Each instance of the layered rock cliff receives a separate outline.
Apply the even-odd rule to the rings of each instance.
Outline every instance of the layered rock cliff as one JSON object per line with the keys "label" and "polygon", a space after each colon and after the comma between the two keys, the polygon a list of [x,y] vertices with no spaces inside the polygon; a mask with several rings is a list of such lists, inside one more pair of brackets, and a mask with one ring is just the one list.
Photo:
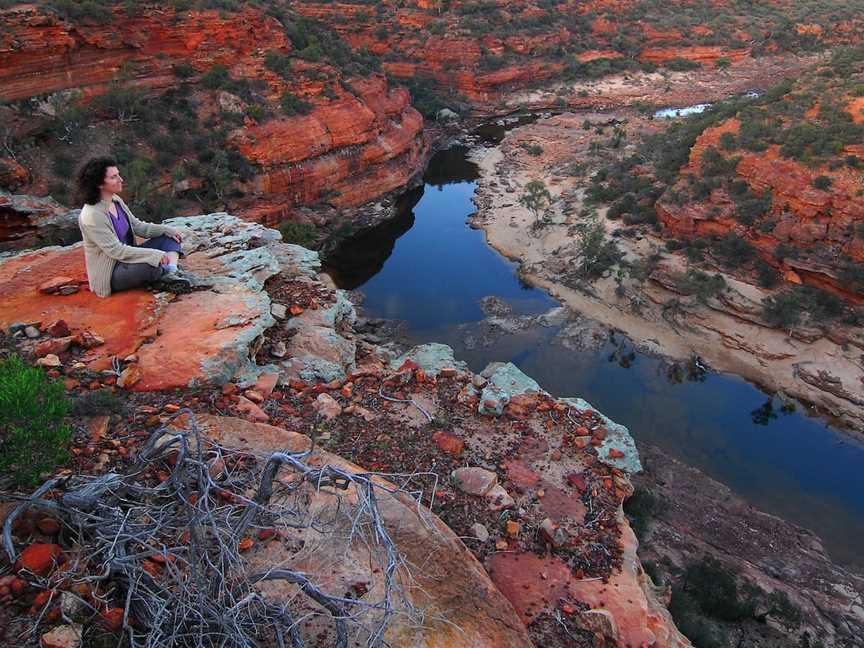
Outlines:
{"label": "layered rock cliff", "polygon": [[759,24],[743,9],[727,6],[705,6],[694,12],[677,2],[663,3],[648,12],[637,2],[548,3],[414,0],[404,3],[297,2],[296,9],[301,14],[329,22],[351,44],[382,57],[384,70],[399,79],[433,81],[438,93],[452,101],[466,98],[472,106],[494,107],[508,92],[555,78],[597,76],[608,72],[642,65],[665,65],[726,66],[751,56],[785,50],[790,51],[858,40],[849,29],[861,22],[852,12],[842,11],[847,29],[836,28],[838,15],[827,12],[796,9],[792,17],[807,20],[796,25],[779,7],[766,7],[767,13]]}
{"label": "layered rock cliff", "polygon": [[[154,6],[133,15],[115,7],[99,21],[69,20],[33,5],[17,5],[2,12],[3,31],[0,35],[0,96],[4,101],[5,143],[19,155],[4,167],[0,180],[23,193],[51,194],[71,205],[70,177],[78,163],[92,153],[120,149],[124,165],[136,164],[146,176],[138,193],[155,217],[202,202],[237,207],[239,213],[271,224],[291,216],[294,207],[326,202],[339,207],[357,206],[405,184],[422,164],[425,148],[422,117],[412,108],[408,91],[391,86],[373,67],[356,62],[335,35],[324,43],[325,54],[299,54],[287,31],[291,16],[278,19],[251,5],[235,11],[177,11],[172,7]],[[294,40],[323,41],[327,28],[313,24],[303,33],[294,33]],[[213,156],[224,158],[221,167],[213,172]],[[195,157],[211,169],[196,169]],[[337,63],[334,52],[347,55]]]}
{"label": "layered rock cliff", "polygon": [[756,250],[763,261],[777,270],[791,283],[817,286],[859,303],[864,302],[864,174],[864,147],[861,143],[864,132],[864,101],[855,93],[864,92],[862,63],[860,58],[841,80],[815,83],[810,78],[762,106],[746,108],[740,113],[704,130],[696,139],[678,179],[656,203],[657,215],[671,237],[687,240],[735,235]]}

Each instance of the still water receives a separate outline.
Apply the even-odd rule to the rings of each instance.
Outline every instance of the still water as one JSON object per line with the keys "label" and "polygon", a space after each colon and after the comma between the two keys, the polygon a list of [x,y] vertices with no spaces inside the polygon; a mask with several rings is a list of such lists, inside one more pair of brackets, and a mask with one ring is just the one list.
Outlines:
{"label": "still water", "polygon": [[[612,419],[627,426],[637,441],[650,443],[722,482],[755,506],[817,532],[835,560],[864,569],[864,445],[802,411],[784,412],[771,396],[736,376],[689,371],[664,359],[641,354],[621,334],[609,334],[589,344],[574,344],[560,325],[543,327],[535,323],[502,331],[485,323],[479,300],[492,294],[508,304],[516,317],[540,314],[558,305],[548,294],[520,283],[515,266],[486,245],[483,231],[469,229],[465,219],[475,211],[472,198],[478,173],[475,165],[466,159],[467,148],[455,147],[437,154],[430,163],[423,187],[402,196],[399,217],[348,240],[328,257],[326,268],[340,287],[362,291],[364,315],[406,320],[410,338],[417,343],[435,341],[449,344],[476,372],[492,361],[512,361],[554,395],[583,397]],[[499,129],[484,134],[494,141],[500,138]]]}

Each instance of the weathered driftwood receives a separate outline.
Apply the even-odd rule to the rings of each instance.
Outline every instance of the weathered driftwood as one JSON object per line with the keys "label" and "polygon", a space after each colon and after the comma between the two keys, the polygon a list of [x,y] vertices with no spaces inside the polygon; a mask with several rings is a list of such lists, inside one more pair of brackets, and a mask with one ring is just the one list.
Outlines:
{"label": "weathered driftwood", "polygon": [[[307,462],[309,452],[274,452],[262,462],[249,455],[213,444],[203,437],[192,413],[185,409],[177,414],[188,416],[188,430],[179,431],[165,426],[151,436],[128,473],[50,479],[10,513],[4,524],[3,543],[10,560],[17,558],[11,529],[16,518],[31,507],[45,509],[61,521],[69,543],[79,546],[82,559],[68,569],[67,580],[96,583],[124,609],[123,624],[132,648],[286,646],[305,648],[300,623],[327,617],[337,648],[346,648],[352,639],[370,647],[386,645],[385,631],[394,614],[413,614],[400,584],[402,559],[384,524],[378,501],[379,492],[408,492],[388,485],[371,473],[356,473],[330,465],[314,467]],[[313,576],[278,565],[252,574],[239,550],[248,531],[267,527],[295,534],[307,529],[326,534],[338,516],[349,530],[346,543],[360,542],[370,551],[370,563],[378,563],[383,585],[375,601],[324,590]],[[296,585],[298,594],[293,601],[269,600],[256,585],[275,579]],[[337,500],[324,520],[307,505],[311,494],[323,491]],[[158,486],[150,473],[171,466],[170,473]],[[414,481],[409,474],[395,477],[406,486]],[[50,490],[63,496],[46,499]]]}

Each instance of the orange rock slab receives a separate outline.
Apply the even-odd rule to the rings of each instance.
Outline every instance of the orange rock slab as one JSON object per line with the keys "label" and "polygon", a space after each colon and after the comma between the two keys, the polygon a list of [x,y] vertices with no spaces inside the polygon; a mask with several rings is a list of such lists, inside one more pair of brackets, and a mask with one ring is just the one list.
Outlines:
{"label": "orange rock slab", "polygon": [[[248,344],[242,343],[263,312],[269,312],[269,303],[262,305],[260,296],[239,284],[221,291],[201,290],[172,299],[164,294],[160,297],[148,290],[123,291],[104,298],[98,297],[87,288],[83,252],[80,245],[65,248],[46,248],[37,252],[18,255],[0,263],[0,327],[5,329],[15,322],[50,322],[62,318],[73,332],[87,330],[104,339],[104,344],[86,350],[80,360],[94,371],[110,368],[114,357],[121,358],[137,353],[140,378],[132,388],[138,391],[152,391],[193,386],[197,384],[226,382],[248,354]],[[37,287],[60,271],[82,282],[80,292],[67,296],[42,294]],[[200,260],[186,266],[195,266],[198,271],[220,271],[223,265],[217,260]]]}
{"label": "orange rock slab", "polygon": [[[124,357],[136,351],[153,328],[160,310],[153,293],[141,290],[123,292],[106,299],[99,298],[88,290],[83,251],[80,246],[60,249],[48,248],[32,253],[14,257],[0,264],[0,327],[7,328],[13,323],[38,321],[49,322],[63,318],[73,330],[90,330],[105,339],[105,344],[88,351],[85,357],[91,368],[99,370],[110,366],[112,356]],[[37,287],[61,272],[67,276],[77,278],[82,284],[81,290],[73,295],[65,296],[42,294]]]}

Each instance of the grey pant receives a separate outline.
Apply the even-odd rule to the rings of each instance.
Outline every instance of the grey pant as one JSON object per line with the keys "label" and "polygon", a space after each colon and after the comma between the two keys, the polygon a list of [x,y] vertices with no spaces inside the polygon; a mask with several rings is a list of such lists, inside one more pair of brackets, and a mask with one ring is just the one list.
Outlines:
{"label": "grey pant", "polygon": [[[154,267],[145,263],[133,263],[117,262],[113,270],[111,280],[111,291],[116,292],[137,288],[157,281],[166,273],[162,266]],[[167,252],[171,251],[180,253],[181,246],[176,240],[162,234],[145,242],[138,247],[157,249]]]}
{"label": "grey pant", "polygon": [[111,278],[111,288],[112,292],[117,292],[131,289],[143,286],[154,282],[161,278],[165,272],[162,266],[154,267],[146,263],[133,263],[117,262],[113,270]]}

